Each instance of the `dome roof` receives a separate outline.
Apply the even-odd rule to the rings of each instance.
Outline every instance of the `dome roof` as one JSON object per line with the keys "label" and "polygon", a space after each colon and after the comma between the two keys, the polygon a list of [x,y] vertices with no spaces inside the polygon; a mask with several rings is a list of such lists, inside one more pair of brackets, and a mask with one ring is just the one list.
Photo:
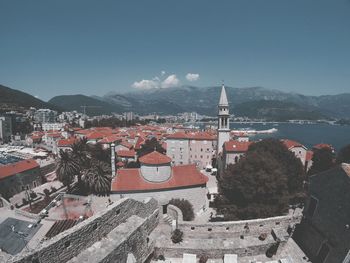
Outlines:
{"label": "dome roof", "polygon": [[139,159],[140,163],[145,164],[154,165],[169,164],[172,160],[171,158],[156,151],[154,151],[150,153],[145,155],[140,158]]}

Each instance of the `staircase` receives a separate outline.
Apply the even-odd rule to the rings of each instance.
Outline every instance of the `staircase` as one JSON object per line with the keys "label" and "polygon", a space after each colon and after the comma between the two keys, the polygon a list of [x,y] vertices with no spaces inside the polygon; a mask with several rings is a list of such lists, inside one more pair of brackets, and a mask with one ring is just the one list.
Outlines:
{"label": "staircase", "polygon": [[163,222],[171,226],[172,224],[172,220],[173,220],[169,215],[165,214],[163,216]]}

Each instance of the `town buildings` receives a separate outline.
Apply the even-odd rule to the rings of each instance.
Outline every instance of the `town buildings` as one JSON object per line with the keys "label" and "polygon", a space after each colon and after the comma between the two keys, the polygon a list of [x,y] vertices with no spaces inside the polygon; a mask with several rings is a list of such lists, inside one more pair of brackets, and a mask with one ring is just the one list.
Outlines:
{"label": "town buildings", "polygon": [[215,155],[216,145],[216,135],[208,132],[176,132],[176,133],[168,135],[166,139],[167,147],[167,156],[172,159],[172,165],[195,164],[198,168],[202,169],[210,165],[211,165],[213,156]]}
{"label": "town buildings", "polygon": [[29,159],[27,160],[23,160],[5,165],[0,166],[0,194],[7,198],[13,197],[12,196],[25,190],[29,190],[38,186],[41,185],[42,181],[39,164],[33,159]]}
{"label": "town buildings", "polygon": [[10,117],[6,116],[0,116],[0,143],[1,141],[6,143],[7,142],[11,139],[12,131],[12,122]]}
{"label": "town buildings", "polygon": [[57,113],[58,112],[48,109],[39,109],[35,111],[34,115],[34,119],[36,122],[43,123],[52,123],[56,121]]}

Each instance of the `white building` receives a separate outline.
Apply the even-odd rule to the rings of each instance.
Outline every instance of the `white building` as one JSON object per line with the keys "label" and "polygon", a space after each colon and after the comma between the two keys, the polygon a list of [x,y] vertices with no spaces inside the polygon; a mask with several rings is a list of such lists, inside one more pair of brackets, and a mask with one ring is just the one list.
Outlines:
{"label": "white building", "polygon": [[42,130],[45,131],[58,131],[62,129],[63,129],[66,124],[67,123],[57,123],[59,122],[50,123],[46,122],[48,123],[42,123]]}

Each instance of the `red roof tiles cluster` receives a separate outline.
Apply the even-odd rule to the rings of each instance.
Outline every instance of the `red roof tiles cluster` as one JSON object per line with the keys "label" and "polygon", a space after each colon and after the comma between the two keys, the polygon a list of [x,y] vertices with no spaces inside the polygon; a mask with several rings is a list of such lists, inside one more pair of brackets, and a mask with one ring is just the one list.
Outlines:
{"label": "red roof tiles cluster", "polygon": [[168,135],[167,138],[168,139],[183,139],[200,140],[216,140],[216,136],[210,133],[206,132],[176,132],[176,133]]}
{"label": "red roof tiles cluster", "polygon": [[9,165],[0,166],[0,179],[2,179],[6,177],[14,175],[18,173],[19,173],[39,167],[39,165],[36,161],[32,159],[27,159],[29,160],[23,160],[15,163],[7,164]]}
{"label": "red roof tiles cluster", "polygon": [[154,151],[150,153],[143,156],[139,158],[139,162],[143,164],[156,165],[167,164],[171,162],[172,160],[171,158],[158,152],[159,151]]}
{"label": "red roof tiles cluster", "polygon": [[119,157],[134,158],[136,154],[137,153],[133,150],[121,150],[117,151],[117,156]]}
{"label": "red roof tiles cluster", "polygon": [[290,149],[296,147],[301,147],[305,148],[305,146],[298,142],[292,140],[286,139],[282,139],[284,140],[281,140],[288,149]]}
{"label": "red roof tiles cluster", "polygon": [[315,149],[319,150],[324,148],[328,148],[332,150],[334,149],[332,145],[323,143],[319,143],[321,144],[317,144],[313,146],[313,149]]}
{"label": "red roof tiles cluster", "polygon": [[226,152],[245,152],[247,151],[249,147],[253,142],[247,141],[241,141],[231,140],[224,143],[224,148]]}
{"label": "red roof tiles cluster", "polygon": [[75,143],[77,139],[74,137],[73,137],[66,139],[62,139],[57,142],[57,146],[60,147],[67,147],[71,146]]}
{"label": "red roof tiles cluster", "polygon": [[206,184],[208,180],[206,176],[199,172],[194,164],[189,165],[185,165],[172,167],[172,174],[169,180],[159,183],[160,182],[154,183],[145,180],[141,174],[140,169],[136,168],[128,169],[119,169],[115,178],[112,182],[111,189],[112,192],[143,192],[161,190],[167,190],[180,188],[193,187],[201,186]]}

